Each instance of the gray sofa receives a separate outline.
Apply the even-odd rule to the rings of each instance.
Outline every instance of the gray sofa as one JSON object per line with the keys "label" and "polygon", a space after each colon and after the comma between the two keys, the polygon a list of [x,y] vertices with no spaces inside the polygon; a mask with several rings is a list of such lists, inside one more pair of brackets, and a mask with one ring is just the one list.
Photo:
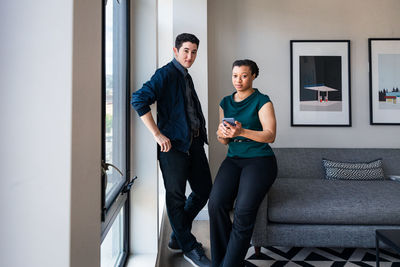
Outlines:
{"label": "gray sofa", "polygon": [[258,253],[261,246],[335,247],[375,247],[375,229],[393,228],[400,229],[400,182],[390,180],[368,181],[330,180],[324,179],[324,171],[322,165],[322,158],[345,162],[368,162],[382,157],[385,175],[400,175],[400,149],[371,149],[297,148],[274,148],[278,164],[278,177],[265,198],[259,209],[253,234],[252,243]]}

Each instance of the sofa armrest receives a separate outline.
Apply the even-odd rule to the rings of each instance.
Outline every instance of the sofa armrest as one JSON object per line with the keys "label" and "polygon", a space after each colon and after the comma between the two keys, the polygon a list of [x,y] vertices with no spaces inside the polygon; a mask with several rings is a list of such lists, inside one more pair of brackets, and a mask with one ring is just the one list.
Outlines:
{"label": "sofa armrest", "polygon": [[266,240],[267,229],[268,219],[268,193],[264,198],[259,208],[256,218],[255,225],[252,237],[252,244],[255,246],[261,246],[265,243],[264,240]]}

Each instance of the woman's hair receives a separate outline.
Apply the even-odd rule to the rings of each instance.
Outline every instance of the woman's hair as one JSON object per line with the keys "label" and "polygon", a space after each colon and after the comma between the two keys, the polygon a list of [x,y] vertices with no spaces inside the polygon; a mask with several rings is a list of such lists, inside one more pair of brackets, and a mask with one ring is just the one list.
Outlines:
{"label": "woman's hair", "polygon": [[232,69],[236,66],[240,67],[241,66],[248,66],[250,69],[253,76],[254,73],[256,78],[257,77],[259,73],[259,69],[257,65],[254,61],[247,59],[243,59],[245,60],[237,60],[233,62]]}

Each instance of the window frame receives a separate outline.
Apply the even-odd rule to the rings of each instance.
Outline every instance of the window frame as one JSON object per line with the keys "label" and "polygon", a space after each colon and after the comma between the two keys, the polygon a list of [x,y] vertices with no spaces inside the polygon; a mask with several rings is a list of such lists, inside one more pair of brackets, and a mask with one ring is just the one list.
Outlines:
{"label": "window frame", "polygon": [[[126,189],[131,180],[130,159],[130,136],[131,132],[130,127],[130,68],[130,0],[124,0],[126,3],[126,36],[124,36],[125,40],[121,40],[126,44],[126,74],[125,89],[124,91],[126,95],[125,100],[125,151],[126,155],[125,160],[125,170],[121,170],[125,173],[125,181],[119,193],[114,196],[110,202],[111,203],[107,208],[106,203],[106,187],[104,175],[101,173],[101,243],[102,243],[112,226],[121,209],[124,209],[123,214],[123,247],[121,260],[118,265],[120,267],[125,266],[129,255],[130,245],[130,190],[124,193],[123,190]],[[101,125],[102,129],[101,138],[101,156],[103,161],[105,161],[106,147],[105,149],[106,135],[106,125],[105,121],[106,107],[106,25],[106,5],[108,1],[115,1],[113,0],[102,0],[102,33],[101,76],[102,77],[101,88],[102,92],[101,97]]]}

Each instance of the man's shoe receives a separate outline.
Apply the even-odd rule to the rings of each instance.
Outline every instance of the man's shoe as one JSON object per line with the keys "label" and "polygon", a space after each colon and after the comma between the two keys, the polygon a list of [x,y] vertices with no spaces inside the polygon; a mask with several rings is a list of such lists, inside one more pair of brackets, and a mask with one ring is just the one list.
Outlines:
{"label": "man's shoe", "polygon": [[199,267],[211,267],[211,262],[207,257],[201,244],[198,244],[194,249],[188,252],[184,253],[184,258],[194,266]]}
{"label": "man's shoe", "polygon": [[179,244],[175,238],[170,238],[168,245],[168,249],[172,252],[177,253],[181,253],[182,251],[182,250]]}

